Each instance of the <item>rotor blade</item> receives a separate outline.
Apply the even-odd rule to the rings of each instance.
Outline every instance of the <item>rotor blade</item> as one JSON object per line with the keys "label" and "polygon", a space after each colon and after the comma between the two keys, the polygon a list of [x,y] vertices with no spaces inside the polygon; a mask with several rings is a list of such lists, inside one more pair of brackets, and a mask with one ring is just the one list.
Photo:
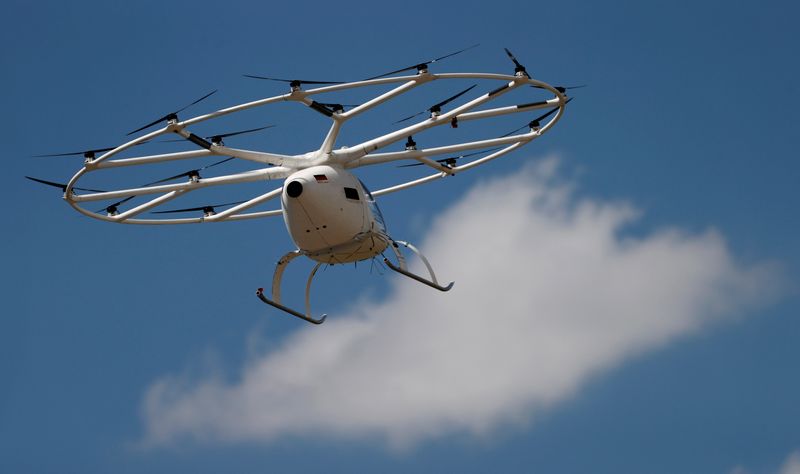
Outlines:
{"label": "rotor blade", "polygon": [[289,79],[277,78],[269,77],[254,75],[243,74],[244,77],[252,78],[257,79],[275,81],[282,82],[291,83],[295,82],[301,84],[316,84],[320,85],[329,84],[343,84],[343,81],[321,81],[311,80]]}
{"label": "rotor blade", "polygon": [[275,127],[275,125],[267,125],[267,126],[246,130],[226,133],[224,134],[220,134],[207,137],[207,139],[218,138],[225,138],[238,135],[244,134],[251,133]]}
{"label": "rotor blade", "polygon": [[130,196],[122,200],[112,204],[99,210],[95,211],[95,213],[105,212],[112,213],[117,211],[118,206],[136,197],[135,194],[134,196]]}
{"label": "rotor blade", "polygon": [[216,88],[215,90],[209,93],[187,105],[173,112],[166,114],[150,123],[131,132],[127,134],[128,136],[148,128],[161,122],[168,120],[171,116],[176,115],[181,112],[190,107],[200,102],[213,94],[217,92]]}
{"label": "rotor blade", "polygon": [[[560,108],[556,107],[542,115],[538,117],[519,128],[503,135],[502,134],[500,138],[506,137],[514,134],[522,130],[527,127],[529,127],[533,123],[538,122],[546,118],[555,112]],[[566,100],[565,104],[571,102],[572,98]]]}
{"label": "rotor blade", "polygon": [[468,50],[479,46],[479,44],[475,44],[464,49],[435,58],[428,61],[415,64],[411,66],[399,69],[379,75],[365,79],[363,80],[371,80],[386,77],[394,74],[411,70],[416,69],[421,66],[424,66],[444,59],[461,53]]}
{"label": "rotor blade", "polygon": [[463,95],[478,85],[476,84],[473,85],[458,93],[445,100],[438,103],[431,107],[431,109],[440,108],[440,107],[445,105]]}
{"label": "rotor blade", "polygon": [[[32,155],[32,157],[36,158],[53,157],[76,156],[93,156],[97,153],[101,153],[115,149],[116,147],[106,147],[108,148],[91,149],[82,151],[74,152],[52,154]],[[146,142],[137,143],[135,146],[142,145],[150,141],[144,141]]]}
{"label": "rotor blade", "polygon": [[171,114],[168,114],[148,124],[137,129],[126,134],[126,136],[129,136],[138,132],[146,129],[163,121],[166,121],[170,115]]}
{"label": "rotor blade", "polygon": [[[226,133],[224,134],[213,135],[204,137],[204,138],[214,141],[216,139],[222,140],[221,139],[233,136],[250,133],[256,132],[262,130],[272,128],[277,126],[275,125],[270,125],[253,129]],[[159,141],[159,143],[172,143],[183,142],[188,139],[183,138],[178,139],[174,139]]]}
{"label": "rotor blade", "polygon": [[[67,183],[58,183],[37,178],[28,176],[25,176],[27,179],[47,185],[55,187],[62,189],[62,191],[66,191]],[[77,190],[91,192],[99,192],[101,193],[106,191],[94,189],[75,187],[72,189]]]}
{"label": "rotor blade", "polygon": [[217,89],[216,89],[211,92],[198,99],[178,110],[174,112],[176,114],[183,111],[192,106],[202,101],[212,95],[218,91]]}
{"label": "rotor blade", "polygon": [[516,67],[524,69],[524,66],[520,63],[518,61],[515,57],[510,51],[509,49],[505,48],[504,47],[505,52],[515,65]]}
{"label": "rotor blade", "polygon": [[[459,159],[477,155],[489,153],[502,149],[504,147],[497,147],[490,149],[457,156],[441,159],[435,160],[438,162],[443,164],[449,161],[454,161]],[[418,162],[420,163],[415,163],[396,166],[399,167],[411,167],[424,165],[425,163]]]}
{"label": "rotor blade", "polygon": [[434,105],[426,110],[399,120],[393,123],[394,124],[400,123],[409,120],[422,114],[428,111],[432,112],[436,111],[436,112],[440,111],[441,107],[456,99],[469,91],[478,85],[476,83],[468,88]]}
{"label": "rotor blade", "polygon": [[45,157],[52,157],[75,156],[83,156],[89,154],[101,153],[107,151],[115,149],[117,147],[107,147],[109,148],[92,149],[83,151],[63,153],[53,154],[34,155],[32,156],[38,158]]}
{"label": "rotor blade", "polygon": [[429,111],[425,110],[410,116],[406,117],[395,122],[392,123],[395,124],[396,124],[409,120],[425,113]]}
{"label": "rotor blade", "polygon": [[208,165],[202,167],[197,170],[199,171],[204,170],[224,163],[229,161],[235,159],[235,157],[228,157],[228,158],[218,161]]}
{"label": "rotor blade", "polygon": [[[132,199],[137,196],[130,196],[128,197],[94,212],[99,213],[105,211],[110,213],[115,212],[117,207],[122,204]],[[32,177],[26,176],[28,179],[47,185],[55,187],[62,189],[62,191],[66,191],[66,184],[58,183],[40,179]],[[86,188],[73,187],[74,190],[80,190],[90,192],[97,192],[101,193],[106,191],[94,189]]]}
{"label": "rotor blade", "polygon": [[162,179],[149,183],[142,185],[145,186],[149,186],[166,182],[184,177],[189,177],[194,173],[198,173],[203,170],[210,168],[234,159],[234,157],[228,157],[228,158],[218,161],[200,168],[187,171],[167,178]]}
{"label": "rotor blade", "polygon": [[[576,89],[581,88],[589,86],[585,84],[584,85],[570,86],[558,86],[554,87],[555,89],[563,94],[566,90]],[[536,88],[541,89],[545,89],[544,87],[536,85],[534,85],[530,86]]]}
{"label": "rotor blade", "polygon": [[207,206],[203,206],[190,208],[179,209],[160,211],[153,211],[152,214],[161,214],[178,213],[198,211],[205,211],[210,208],[213,211],[214,208],[232,206],[240,204],[247,202],[248,201],[239,201],[236,202],[221,204]]}
{"label": "rotor blade", "polygon": [[511,59],[515,66],[514,73],[523,73],[526,77],[530,78],[530,76],[526,70],[526,69],[507,48],[503,48],[510,59]]}

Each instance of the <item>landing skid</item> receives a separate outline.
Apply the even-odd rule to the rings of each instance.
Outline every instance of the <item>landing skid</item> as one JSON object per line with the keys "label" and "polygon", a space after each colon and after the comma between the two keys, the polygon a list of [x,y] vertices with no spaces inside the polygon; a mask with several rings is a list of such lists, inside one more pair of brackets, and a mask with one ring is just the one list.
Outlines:
{"label": "landing skid", "polygon": [[305,314],[296,311],[288,307],[276,302],[269,299],[263,294],[263,288],[259,288],[256,292],[256,294],[261,301],[270,305],[289,314],[304,320],[311,323],[319,325],[323,323],[328,315],[323,314],[319,319],[315,319]]}
{"label": "landing skid", "polygon": [[[388,258],[384,257],[384,263],[392,270],[416,281],[443,292],[449,291],[453,286],[455,282],[451,282],[445,286],[441,286],[437,280],[434,272],[426,257],[415,247],[408,242],[400,241],[392,241],[392,248],[398,260],[398,265],[393,264]],[[416,254],[422,261],[426,267],[430,276],[430,280],[410,272],[407,269],[405,259],[399,249],[399,245],[406,247]]]}
{"label": "landing skid", "polygon": [[318,319],[311,316],[310,299],[310,290],[312,281],[321,263],[317,263],[307,279],[305,303],[306,309],[305,314],[292,309],[280,303],[280,292],[282,276],[285,269],[289,262],[303,253],[299,250],[295,250],[284,255],[278,262],[273,276],[272,289],[272,298],[267,298],[263,292],[263,288],[259,288],[256,292],[257,297],[263,302],[298,318],[317,325],[322,324],[328,315],[324,314]]}
{"label": "landing skid", "polygon": [[[392,249],[397,257],[398,264],[396,265],[386,258],[383,260],[390,269],[414,280],[443,292],[449,291],[453,287],[454,281],[444,286],[440,285],[429,262],[421,252],[412,245],[407,242],[390,240]],[[317,263],[307,279],[305,301],[305,314],[281,304],[281,283],[283,274],[286,267],[292,260],[304,253],[299,250],[294,250],[284,255],[278,262],[273,276],[271,298],[266,297],[263,288],[259,288],[256,292],[257,297],[263,302],[271,306],[310,323],[319,325],[323,323],[328,315],[323,314],[320,318],[315,318],[311,315],[310,298],[310,291],[312,281],[322,263]],[[405,259],[399,248],[401,245],[411,250],[422,260],[430,275],[430,279],[425,278],[408,271]]]}

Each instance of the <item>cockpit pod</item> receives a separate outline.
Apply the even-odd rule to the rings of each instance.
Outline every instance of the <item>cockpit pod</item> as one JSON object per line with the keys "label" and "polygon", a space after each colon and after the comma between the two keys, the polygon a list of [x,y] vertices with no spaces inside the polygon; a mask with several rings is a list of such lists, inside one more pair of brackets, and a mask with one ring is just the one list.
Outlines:
{"label": "cockpit pod", "polygon": [[281,199],[284,219],[288,231],[293,241],[301,251],[314,260],[325,263],[347,263],[367,259],[380,254],[386,249],[390,241],[380,212],[370,193],[354,175],[340,168],[324,165],[303,169],[289,176],[285,181]]}

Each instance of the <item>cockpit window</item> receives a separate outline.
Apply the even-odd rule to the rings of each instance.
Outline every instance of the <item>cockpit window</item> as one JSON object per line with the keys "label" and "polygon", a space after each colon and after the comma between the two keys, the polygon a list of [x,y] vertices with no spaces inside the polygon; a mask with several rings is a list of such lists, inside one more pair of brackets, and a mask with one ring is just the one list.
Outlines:
{"label": "cockpit window", "polygon": [[359,196],[358,192],[355,188],[345,187],[344,188],[345,195],[346,199],[359,200]]}

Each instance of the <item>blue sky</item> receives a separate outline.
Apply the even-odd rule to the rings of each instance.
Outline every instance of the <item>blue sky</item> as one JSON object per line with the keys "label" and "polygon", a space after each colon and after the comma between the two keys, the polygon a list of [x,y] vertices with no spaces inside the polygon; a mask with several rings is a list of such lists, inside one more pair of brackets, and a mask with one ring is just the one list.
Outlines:
{"label": "blue sky", "polygon": [[[800,384],[797,380],[799,232],[796,213],[800,167],[792,134],[798,124],[796,6],[785,1],[733,6],[728,2],[661,3],[619,2],[562,2],[547,9],[534,3],[406,2],[400,9],[372,3],[247,5],[242,3],[171,2],[40,4],[10,1],[5,8],[7,23],[2,31],[3,99],[8,200],[3,250],[3,313],[0,334],[0,468],[7,472],[216,471],[260,472],[266,469],[309,471],[436,471],[539,470],[547,472],[777,472],[800,444]],[[629,318],[615,327],[613,310],[588,316],[580,306],[567,315],[612,338],[640,321],[643,330],[619,339],[626,351],[601,353],[601,368],[554,363],[555,374],[570,374],[568,387],[551,395],[537,363],[519,368],[534,381],[518,407],[511,402],[480,412],[489,395],[448,418],[424,404],[427,431],[398,448],[391,436],[406,432],[389,423],[365,428],[343,408],[345,424],[323,409],[298,430],[256,424],[252,435],[199,418],[198,424],[169,424],[172,409],[188,407],[202,382],[220,388],[219,412],[232,408],[231,388],[247,393],[249,369],[292,354],[291,347],[312,348],[334,340],[367,307],[391,322],[372,321],[370,341],[405,341],[388,333],[405,309],[422,302],[456,308],[464,295],[433,295],[360,267],[325,276],[315,285],[314,305],[332,315],[324,326],[310,329],[261,305],[252,292],[269,281],[275,260],[292,246],[281,220],[167,228],[116,226],[80,217],[61,201],[58,191],[24,180],[25,174],[65,181],[80,165],[69,159],[37,159],[33,155],[115,145],[130,130],[217,87],[221,91],[193,111],[199,113],[284,91],[281,85],[243,79],[240,74],[342,79],[366,77],[475,44],[482,46],[437,65],[438,71],[511,71],[501,48],[509,47],[534,76],[555,84],[584,84],[555,130],[518,152],[473,172],[380,201],[392,234],[421,244],[441,275],[469,288],[467,263],[496,245],[493,235],[471,235],[445,246],[446,226],[493,197],[487,190],[505,187],[526,198],[524,182],[544,200],[569,187],[565,222],[539,207],[508,215],[544,233],[556,230],[589,247],[592,235],[614,242],[591,262],[562,255],[553,242],[532,234],[504,257],[517,294],[550,287],[542,266],[560,264],[567,289],[591,290],[574,282],[594,272],[614,282],[621,252],[665,247],[665,267],[653,268],[632,257],[622,282],[649,281]],[[236,144],[300,153],[315,146],[325,123],[317,114],[287,108],[248,115],[225,124],[226,130],[276,123],[276,128]],[[478,302],[513,311],[536,342],[540,307],[505,292],[489,292]],[[339,360],[331,374],[357,378],[383,367],[413,371],[419,365],[379,359],[368,368],[358,358]],[[146,415],[147,396],[160,381],[178,393],[174,400],[160,399],[155,421]],[[574,212],[583,202],[610,212],[634,207],[639,216],[615,220],[600,212],[588,211],[587,228]],[[363,173],[372,189],[401,178],[393,167]],[[320,374],[301,395],[342,388]],[[169,441],[141,447],[158,425],[171,432]],[[547,339],[571,354],[581,353],[580,339]],[[311,351],[284,366],[298,370],[318,364]],[[255,411],[297,410],[270,399]],[[490,370],[475,370],[475,386],[488,385]],[[457,345],[457,335],[440,338],[443,353]],[[670,312],[684,294],[690,310]],[[300,120],[309,128],[286,130]],[[674,263],[678,280],[665,272]]]}

